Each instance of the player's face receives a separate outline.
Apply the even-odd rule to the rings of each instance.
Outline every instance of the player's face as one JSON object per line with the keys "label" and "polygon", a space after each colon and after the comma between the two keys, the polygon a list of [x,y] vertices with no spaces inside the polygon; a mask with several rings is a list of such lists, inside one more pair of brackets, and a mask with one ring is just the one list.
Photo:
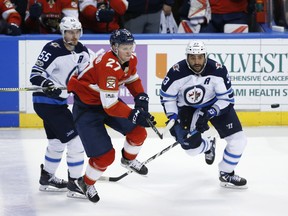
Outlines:
{"label": "player's face", "polygon": [[133,52],[134,52],[134,46],[135,48],[134,44],[120,44],[118,48],[118,58],[120,59],[121,63],[123,63],[129,61],[131,57]]}
{"label": "player's face", "polygon": [[80,37],[81,33],[81,30],[80,29],[76,29],[74,30],[66,30],[65,33],[64,38],[65,40],[69,45],[76,46]]}
{"label": "player's face", "polygon": [[188,54],[187,59],[190,66],[195,72],[201,72],[205,64],[205,54]]}

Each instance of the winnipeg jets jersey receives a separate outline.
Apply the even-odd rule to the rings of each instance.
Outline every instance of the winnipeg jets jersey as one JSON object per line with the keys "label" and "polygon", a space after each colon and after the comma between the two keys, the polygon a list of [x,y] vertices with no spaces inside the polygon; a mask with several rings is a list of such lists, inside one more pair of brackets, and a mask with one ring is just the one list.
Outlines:
{"label": "winnipeg jets jersey", "polygon": [[[35,64],[32,68],[32,71],[30,76],[30,80],[33,85],[41,86],[43,80],[48,79],[54,83],[56,87],[66,87],[69,80],[74,74],[79,74],[89,65],[90,61],[89,54],[87,48],[83,45],[79,41],[74,51],[69,51],[64,45],[63,39],[59,39],[50,42],[45,45],[40,54]],[[64,99],[68,97],[67,91],[62,91],[60,97]],[[34,93],[33,96],[45,96],[44,93],[39,94]]]}
{"label": "winnipeg jets jersey", "polygon": [[206,66],[200,75],[195,74],[190,68],[185,58],[171,67],[162,83],[160,94],[161,98],[161,102],[164,107],[166,115],[169,116],[174,113],[178,114],[178,107],[186,106],[190,106],[194,108],[200,108],[210,106],[214,107],[219,115],[220,111],[226,108],[229,104],[234,103],[233,91],[226,67],[208,57]]}

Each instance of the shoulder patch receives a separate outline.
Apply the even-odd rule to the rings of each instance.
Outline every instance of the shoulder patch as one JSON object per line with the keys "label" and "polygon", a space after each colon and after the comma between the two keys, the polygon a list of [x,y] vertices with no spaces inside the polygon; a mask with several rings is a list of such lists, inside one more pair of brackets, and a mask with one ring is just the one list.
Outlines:
{"label": "shoulder patch", "polygon": [[222,68],[222,64],[221,64],[217,62],[216,63],[215,67],[216,65],[216,69]]}
{"label": "shoulder patch", "polygon": [[56,48],[61,48],[59,44],[55,42],[51,42],[50,45],[51,46],[55,47]]}
{"label": "shoulder patch", "polygon": [[74,8],[78,8],[77,2],[73,1],[71,3],[71,7]]}
{"label": "shoulder patch", "polygon": [[178,71],[179,73],[179,68],[180,68],[178,63],[174,65],[172,66],[174,67],[172,67],[174,71]]}
{"label": "shoulder patch", "polygon": [[13,8],[13,5],[10,0],[6,0],[5,2],[4,0],[4,3],[7,9],[8,8]]}

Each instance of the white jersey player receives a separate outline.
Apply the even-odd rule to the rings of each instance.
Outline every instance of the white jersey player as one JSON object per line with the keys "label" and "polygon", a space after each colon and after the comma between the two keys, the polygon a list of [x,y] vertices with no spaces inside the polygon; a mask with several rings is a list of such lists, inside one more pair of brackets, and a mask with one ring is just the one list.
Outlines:
{"label": "white jersey player", "polygon": [[[68,95],[66,90],[62,91],[60,87],[65,87],[71,76],[82,71],[88,66],[90,61],[88,51],[86,47],[78,41],[82,33],[82,25],[76,18],[70,17],[64,17],[60,24],[60,30],[63,38],[49,42],[45,45],[40,54],[35,65],[33,66],[30,78],[30,82],[34,85],[43,87],[43,91],[33,92],[33,103],[34,109],[38,116],[43,120],[44,126],[48,141],[48,144],[45,155],[44,164],[41,164],[41,176],[39,182],[41,191],[67,191],[68,187],[68,197],[85,197],[81,190],[75,185],[74,180],[79,178],[82,174],[84,162],[84,150],[78,134],[75,128],[71,111],[68,109],[67,100]],[[55,173],[60,163],[65,148],[67,148],[67,153],[66,158],[68,169],[68,182],[56,177]]]}
{"label": "white jersey player", "polygon": [[225,139],[227,143],[222,160],[219,164],[219,178],[221,186],[237,188],[247,188],[247,180],[234,174],[234,170],[238,163],[244,150],[247,141],[240,122],[234,109],[234,98],[233,91],[227,70],[225,66],[207,57],[206,48],[202,41],[192,41],[187,45],[186,52],[187,58],[173,65],[167,74],[162,83],[160,94],[163,107],[168,119],[176,122],[170,131],[171,133],[181,145],[184,150],[190,155],[196,155],[201,153],[205,153],[205,159],[207,164],[213,164],[215,157],[215,138],[205,138],[200,135],[209,129],[208,120],[214,126],[221,138]]}

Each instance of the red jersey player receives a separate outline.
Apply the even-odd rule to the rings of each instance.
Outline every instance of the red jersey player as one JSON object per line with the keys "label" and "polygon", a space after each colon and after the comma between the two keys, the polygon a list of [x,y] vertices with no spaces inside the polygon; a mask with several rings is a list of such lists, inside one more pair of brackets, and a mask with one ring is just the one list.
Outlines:
{"label": "red jersey player", "polygon": [[[97,57],[87,69],[80,75],[72,77],[68,84],[68,91],[75,93],[74,99],[73,112],[76,127],[81,139],[86,153],[89,158],[89,162],[84,176],[75,182],[82,190],[89,200],[93,202],[99,202],[99,197],[96,190],[93,186],[107,168],[107,167],[113,163],[115,156],[115,151],[112,144],[112,141],[106,130],[105,125],[106,125],[121,133],[126,137],[122,151],[121,165],[142,175],[146,175],[148,171],[147,167],[138,161],[136,158],[147,136],[147,133],[144,127],[149,127],[147,120],[149,120],[155,125],[154,117],[149,114],[148,109],[149,98],[145,92],[140,79],[137,73],[137,58],[133,53],[135,46],[133,35],[127,29],[120,29],[112,32],[110,39],[111,50]],[[119,89],[119,85],[125,85],[130,92],[134,96],[135,106],[133,110],[118,97]]]}
{"label": "red jersey player", "polygon": [[25,20],[25,26],[29,33],[42,33],[47,34],[56,33],[60,33],[59,29],[59,25],[62,17],[74,17],[78,19],[78,0],[29,0],[27,7],[26,15]]}
{"label": "red jersey player", "polygon": [[14,6],[13,5],[10,0],[0,0],[0,16],[3,18],[4,22],[0,18],[0,33],[4,33],[8,35],[14,35],[12,36],[21,35],[21,31],[19,27],[21,24],[21,18],[20,14],[16,11]]}

